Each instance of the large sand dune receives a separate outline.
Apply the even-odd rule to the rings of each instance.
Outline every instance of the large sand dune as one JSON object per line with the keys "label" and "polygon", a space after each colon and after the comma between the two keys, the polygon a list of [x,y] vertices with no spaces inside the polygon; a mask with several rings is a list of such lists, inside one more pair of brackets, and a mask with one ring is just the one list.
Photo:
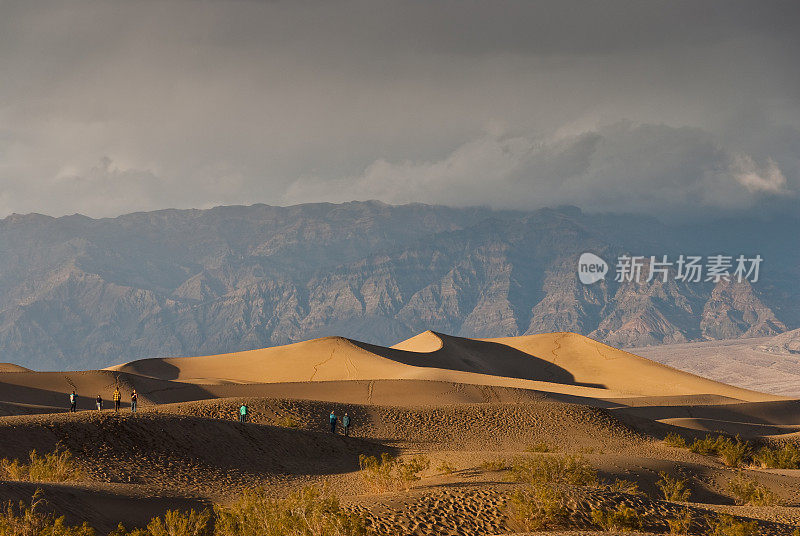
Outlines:
{"label": "large sand dune", "polygon": [[723,384],[672,368],[608,346],[573,333],[558,333],[497,339],[475,340],[427,332],[389,348],[338,337],[330,337],[272,348],[212,356],[137,360],[108,370],[195,384],[308,382],[354,380],[382,380],[415,379],[518,388],[595,398],[642,396],[713,394],[745,401],[759,401],[780,398]]}

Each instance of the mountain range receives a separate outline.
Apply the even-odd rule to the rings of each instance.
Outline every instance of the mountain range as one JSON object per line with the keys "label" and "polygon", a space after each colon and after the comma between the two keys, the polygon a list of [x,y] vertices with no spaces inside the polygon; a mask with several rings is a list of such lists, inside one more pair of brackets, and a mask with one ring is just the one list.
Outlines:
{"label": "mountain range", "polygon": [[[333,204],[226,206],[203,210],[165,210],[98,219],[77,215],[55,218],[38,214],[12,215],[0,221],[0,360],[40,370],[71,370],[101,367],[141,358],[225,353],[288,343],[326,335],[340,335],[387,346],[426,329],[466,337],[499,337],[569,330],[620,347],[772,335],[800,327],[800,254],[796,234],[800,221],[791,218],[731,219],[667,224],[650,217],[625,214],[588,214],[574,207],[504,212],[481,207],[461,208],[415,204],[397,206],[371,201]],[[615,259],[622,255],[762,255],[758,281],[680,282],[670,274],[666,281],[616,282],[613,275]],[[604,280],[584,286],[577,278],[577,259],[582,252],[592,252],[609,262],[611,272]]]}

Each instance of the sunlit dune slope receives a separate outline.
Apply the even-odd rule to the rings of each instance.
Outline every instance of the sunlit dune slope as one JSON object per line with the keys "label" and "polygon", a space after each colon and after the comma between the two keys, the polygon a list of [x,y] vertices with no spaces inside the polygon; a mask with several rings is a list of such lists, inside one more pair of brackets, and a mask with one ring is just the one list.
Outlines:
{"label": "sunlit dune slope", "polygon": [[307,382],[313,381],[415,379],[511,387],[598,398],[637,396],[660,396],[710,394],[746,401],[773,400],[777,397],[725,385],[665,366],[572,333],[560,333],[482,340],[461,338],[430,332],[426,332],[389,348],[338,337],[328,337],[284,346],[212,356],[153,359],[136,361],[108,369],[155,378],[199,384]]}

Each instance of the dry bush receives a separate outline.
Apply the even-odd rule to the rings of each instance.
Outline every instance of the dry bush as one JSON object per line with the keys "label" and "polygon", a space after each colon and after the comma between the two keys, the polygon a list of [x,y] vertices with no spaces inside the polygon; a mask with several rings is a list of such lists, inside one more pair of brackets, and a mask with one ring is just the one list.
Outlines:
{"label": "dry bush", "polygon": [[665,500],[675,502],[686,502],[691,495],[691,491],[688,487],[688,479],[681,479],[677,477],[672,477],[668,474],[664,472],[659,472],[660,480],[656,482],[656,486],[661,490],[664,496]]}
{"label": "dry bush", "polygon": [[493,472],[502,471],[508,469],[508,465],[505,459],[496,459],[498,460],[487,461],[483,462],[479,467],[484,470]]}
{"label": "dry bush", "polygon": [[633,495],[638,495],[642,493],[639,489],[638,483],[622,479],[615,479],[613,483],[606,485],[606,488],[610,491],[625,493]]}
{"label": "dry bush", "polygon": [[708,535],[713,536],[759,536],[758,525],[756,521],[750,521],[748,522],[736,520],[733,516],[722,514],[715,520],[709,522],[711,531]]}
{"label": "dry bush", "polygon": [[608,508],[592,509],[591,514],[592,521],[603,530],[608,531],[619,531],[626,532],[640,528],[642,524],[640,515],[634,509],[630,507],[623,501],[613,509]]}
{"label": "dry bush", "polygon": [[673,517],[667,519],[667,522],[670,529],[670,534],[675,535],[684,535],[688,534],[692,524],[693,518],[692,512],[689,508],[685,508]]}
{"label": "dry bush", "polygon": [[280,417],[276,419],[275,424],[277,426],[287,428],[300,428],[302,423],[294,417],[290,415],[286,415]]}
{"label": "dry bush", "polygon": [[528,452],[540,453],[557,452],[558,449],[556,447],[552,447],[547,443],[543,441],[539,441],[529,446],[526,450]]}
{"label": "dry bush", "polygon": [[746,441],[742,441],[738,436],[732,438],[720,435],[713,437],[709,435],[702,439],[697,439],[691,444],[688,447],[690,451],[704,455],[715,455],[720,456],[725,464],[732,467],[739,467],[747,463],[752,457],[752,447],[750,443]]}
{"label": "dry bush", "polygon": [[81,480],[84,475],[76,463],[70,451],[58,449],[43,456],[39,456],[35,449],[29,453],[29,462],[25,464],[16,460],[0,459],[0,478],[7,480],[60,482]]}
{"label": "dry bush", "polygon": [[665,437],[664,441],[668,446],[678,448],[687,448],[687,446],[685,438],[675,433],[670,433]]}
{"label": "dry bush", "polygon": [[800,469],[800,448],[792,443],[779,447],[772,447],[766,446],[761,448],[753,457],[755,462],[766,468],[791,469]]}
{"label": "dry bush", "polygon": [[214,536],[362,536],[368,534],[364,518],[341,508],[338,498],[325,485],[321,489],[314,486],[304,488],[292,494],[285,499],[273,499],[268,497],[264,489],[246,490],[236,502],[228,507],[215,506],[215,521]]}
{"label": "dry bush", "polygon": [[779,497],[763,485],[739,473],[733,479],[729,481],[728,486],[738,505],[743,505],[748,504],[758,506],[767,506],[776,505],[780,503]]}
{"label": "dry bush", "polygon": [[30,506],[21,501],[17,506],[10,502],[6,506],[5,510],[0,511],[0,536],[95,536],[95,531],[85,523],[79,526],[69,526],[65,524],[64,518],[38,512],[44,501],[41,497],[41,490],[37,490],[33,497]]}
{"label": "dry bush", "polygon": [[403,490],[408,491],[414,482],[420,480],[419,474],[430,467],[430,461],[423,456],[419,456],[405,460],[401,460],[387,453],[382,453],[380,459],[373,456],[362,455],[359,457],[362,479],[376,491],[381,492]]}
{"label": "dry bush", "polygon": [[511,495],[506,510],[508,517],[524,531],[533,531],[548,528],[558,524],[562,524],[568,521],[570,512],[566,496],[563,491],[554,486],[546,484],[532,484],[527,490],[518,491]]}
{"label": "dry bush", "polygon": [[457,469],[447,461],[443,460],[437,468],[437,472],[447,475],[452,474]]}
{"label": "dry bush", "polygon": [[538,455],[531,458],[519,459],[515,460],[511,467],[511,477],[512,481],[534,484],[565,484],[579,486],[589,486],[598,484],[597,473],[585,458],[579,455],[562,455],[558,456]]}

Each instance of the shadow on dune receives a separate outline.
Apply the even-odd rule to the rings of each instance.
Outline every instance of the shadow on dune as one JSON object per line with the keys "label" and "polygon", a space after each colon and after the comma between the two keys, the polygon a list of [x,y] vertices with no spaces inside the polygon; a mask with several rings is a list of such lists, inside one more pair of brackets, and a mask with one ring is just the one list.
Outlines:
{"label": "shadow on dune", "polygon": [[161,358],[147,358],[128,363],[122,366],[123,370],[126,372],[142,376],[166,380],[175,380],[179,377],[180,369],[174,365]]}
{"label": "shadow on dune", "polygon": [[569,371],[551,362],[500,343],[458,337],[435,333],[442,341],[442,347],[432,352],[414,352],[384,347],[354,340],[350,342],[363,349],[385,358],[408,365],[419,367],[439,368],[459,371],[521,379],[541,381],[570,385],[599,388],[606,388],[604,384],[577,382]]}

